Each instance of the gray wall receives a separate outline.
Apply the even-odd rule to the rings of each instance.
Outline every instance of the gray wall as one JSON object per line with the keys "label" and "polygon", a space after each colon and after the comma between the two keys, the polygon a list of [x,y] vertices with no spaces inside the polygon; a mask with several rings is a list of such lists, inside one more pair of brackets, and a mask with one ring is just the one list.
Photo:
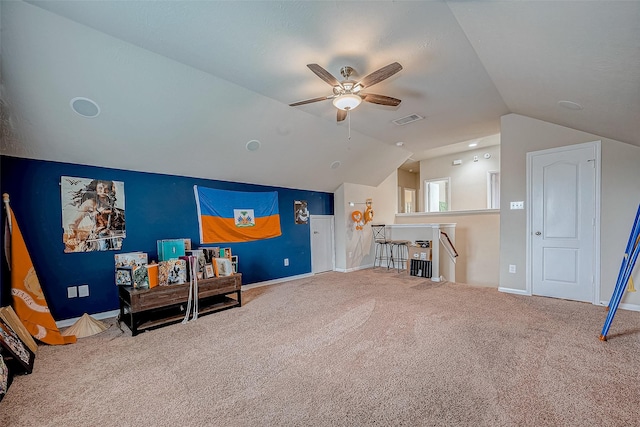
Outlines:
{"label": "gray wall", "polygon": [[[500,146],[491,146],[424,160],[420,164],[420,182],[421,186],[420,211],[424,212],[424,180],[451,177],[451,211],[479,210],[487,209],[487,171],[500,171]],[[451,163],[456,159],[462,160],[462,164],[455,166]],[[483,158],[486,152],[492,156],[488,159]],[[478,156],[478,162],[473,161],[473,156]]]}
{"label": "gray wall", "polygon": [[[500,287],[524,291],[526,287],[526,210],[509,210],[510,201],[526,200],[526,153],[534,151],[594,141],[602,141],[601,210],[601,284],[600,301],[608,301],[611,297],[624,251],[640,199],[640,148],[591,134],[514,114],[501,117],[501,192],[500,239]],[[640,304],[640,297],[638,293],[632,294],[627,293],[622,303]],[[509,264],[517,264],[517,274],[508,273]]]}
{"label": "gray wall", "polygon": [[415,211],[418,211],[420,208],[420,201],[421,197],[420,192],[420,176],[419,172],[410,172],[402,169],[398,169],[398,187],[400,187],[400,192],[399,197],[401,200],[401,207],[399,207],[399,213],[404,213],[404,189],[414,189],[416,193]]}
{"label": "gray wall", "polygon": [[[465,212],[440,214],[431,213],[396,215],[396,224],[452,223],[456,223],[454,245],[459,255],[456,260],[455,269],[455,278],[456,282],[497,288],[499,277],[499,255],[500,213],[494,210],[464,213]],[[440,254],[442,259],[446,259],[447,255],[441,247]]]}
{"label": "gray wall", "polygon": [[[346,183],[339,187],[334,194],[335,236],[336,264],[336,270],[345,272],[373,266],[374,254],[374,249],[371,224],[392,224],[395,218],[397,202],[397,189],[398,175],[395,171],[377,187]],[[366,208],[365,201],[372,198],[372,207],[375,215],[372,222],[364,225],[362,230],[357,230],[351,215],[354,210],[363,212]],[[350,206],[348,202],[354,202],[355,206]]]}

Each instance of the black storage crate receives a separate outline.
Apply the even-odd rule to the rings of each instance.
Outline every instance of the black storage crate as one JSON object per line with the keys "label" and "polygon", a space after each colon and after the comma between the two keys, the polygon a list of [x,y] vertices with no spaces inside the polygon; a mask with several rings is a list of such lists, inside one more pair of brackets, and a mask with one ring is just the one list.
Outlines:
{"label": "black storage crate", "polygon": [[415,276],[428,278],[432,277],[432,261],[411,259],[410,262],[410,275]]}

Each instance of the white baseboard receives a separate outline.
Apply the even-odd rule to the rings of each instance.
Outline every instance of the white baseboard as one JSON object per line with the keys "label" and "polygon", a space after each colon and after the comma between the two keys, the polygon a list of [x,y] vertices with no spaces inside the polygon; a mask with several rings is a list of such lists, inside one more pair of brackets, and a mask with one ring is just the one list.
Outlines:
{"label": "white baseboard", "polygon": [[[527,296],[532,296],[527,291],[523,290],[508,288],[499,287],[498,290],[501,292],[509,293]],[[622,309],[632,311],[640,311],[640,305],[636,304],[624,303],[620,303],[619,308]],[[598,303],[594,303],[594,305],[607,306],[609,301],[601,301]]]}
{"label": "white baseboard", "polygon": [[315,274],[311,273],[307,273],[305,274],[291,276],[283,278],[275,279],[267,281],[254,283],[247,285],[242,285],[242,290],[252,289],[252,288],[272,285],[286,282],[304,278],[311,277]]}
{"label": "white baseboard", "polygon": [[[115,317],[119,314],[119,310],[113,310],[111,311],[93,314],[90,314],[92,317],[98,320]],[[67,327],[73,325],[80,317],[75,318],[67,319],[56,322],[56,326],[59,328]]]}
{"label": "white baseboard", "polygon": [[622,303],[619,306],[619,308],[632,311],[640,311],[640,305],[636,304]]}
{"label": "white baseboard", "polygon": [[[636,304],[624,303],[620,303],[618,307],[621,309],[632,311],[640,311],[640,305]],[[604,306],[608,306],[608,301],[600,301],[599,305]]]}
{"label": "white baseboard", "polygon": [[[242,290],[252,289],[251,288],[271,285],[299,279],[313,276],[312,272],[305,274],[293,276],[277,279],[245,285],[242,286]],[[95,319],[100,320],[108,318],[115,317],[119,314],[119,309],[111,311],[93,314],[89,314]],[[70,326],[74,324],[80,317],[66,319],[55,322],[58,328],[62,328]]]}
{"label": "white baseboard", "polygon": [[336,268],[335,270],[336,272],[347,273],[362,270],[370,268],[374,267],[373,266],[373,264],[369,264],[371,265],[367,265],[359,266],[354,268],[344,269]]}
{"label": "white baseboard", "polygon": [[510,288],[498,287],[498,291],[506,293],[516,294],[519,295],[530,296],[532,295],[525,290],[517,289]]}

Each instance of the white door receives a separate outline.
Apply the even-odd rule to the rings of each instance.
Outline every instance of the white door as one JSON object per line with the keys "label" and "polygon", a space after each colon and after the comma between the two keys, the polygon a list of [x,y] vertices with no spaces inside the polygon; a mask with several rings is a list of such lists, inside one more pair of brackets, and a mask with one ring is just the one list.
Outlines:
{"label": "white door", "polygon": [[596,251],[595,243],[597,214],[596,173],[599,168],[599,145],[592,143],[580,145],[574,148],[568,147],[536,153],[529,153],[530,176],[529,225],[531,248],[530,268],[533,294],[572,300],[593,302],[595,293]]}
{"label": "white door", "polygon": [[310,215],[311,251],[312,273],[317,273],[334,270],[334,241],[333,237],[334,231],[334,217],[322,215]]}

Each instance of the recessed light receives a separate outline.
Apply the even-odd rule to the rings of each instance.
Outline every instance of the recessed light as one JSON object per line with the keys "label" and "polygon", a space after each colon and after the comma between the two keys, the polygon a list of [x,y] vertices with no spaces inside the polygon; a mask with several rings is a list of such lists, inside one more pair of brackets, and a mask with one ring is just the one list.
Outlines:
{"label": "recessed light", "polygon": [[583,108],[584,107],[580,104],[575,102],[563,100],[564,101],[558,101],[558,105],[564,108],[572,110],[582,110]]}
{"label": "recessed light", "polygon": [[339,161],[335,161],[331,163],[330,168],[333,169],[337,169],[339,166],[340,168],[341,162]]}
{"label": "recessed light", "polygon": [[395,143],[397,144],[396,145],[399,147],[403,146],[404,144],[404,142],[400,141]]}
{"label": "recessed light", "polygon": [[92,100],[87,98],[81,97],[77,97],[70,100],[70,105],[73,111],[79,115],[86,118],[93,118],[97,117],[100,113],[100,107]]}
{"label": "recessed light", "polygon": [[256,151],[260,148],[261,144],[260,141],[256,140],[249,140],[246,145],[246,149],[249,151]]}

